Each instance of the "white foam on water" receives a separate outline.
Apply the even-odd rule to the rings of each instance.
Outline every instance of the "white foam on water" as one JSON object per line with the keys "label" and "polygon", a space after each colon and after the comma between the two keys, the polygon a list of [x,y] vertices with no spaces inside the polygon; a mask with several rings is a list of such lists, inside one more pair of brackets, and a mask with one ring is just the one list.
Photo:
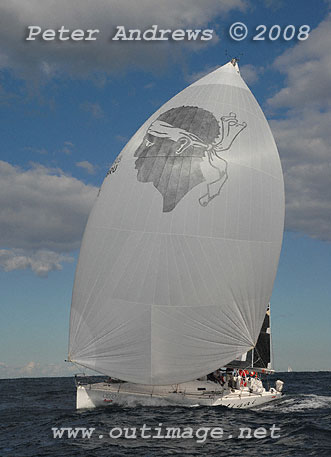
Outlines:
{"label": "white foam on water", "polygon": [[291,396],[290,398],[285,397],[276,404],[269,404],[258,409],[262,410],[277,410],[277,412],[287,413],[326,408],[331,408],[331,396],[321,396],[313,394],[305,394],[295,397]]}

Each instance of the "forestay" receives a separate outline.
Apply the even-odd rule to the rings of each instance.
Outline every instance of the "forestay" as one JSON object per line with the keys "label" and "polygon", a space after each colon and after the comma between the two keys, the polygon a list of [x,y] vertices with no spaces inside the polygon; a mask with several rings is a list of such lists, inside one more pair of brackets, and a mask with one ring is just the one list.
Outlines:
{"label": "forestay", "polygon": [[83,239],[75,280],[71,311],[69,360],[111,376],[136,383],[162,385],[193,380],[224,365],[252,348],[257,341],[271,294],[279,257],[283,230],[284,210],[283,178],[277,149],[270,129],[261,109],[240,75],[237,64],[234,60],[197,81],[170,100],[151,116],[126,145],[107,174],[89,218]]}

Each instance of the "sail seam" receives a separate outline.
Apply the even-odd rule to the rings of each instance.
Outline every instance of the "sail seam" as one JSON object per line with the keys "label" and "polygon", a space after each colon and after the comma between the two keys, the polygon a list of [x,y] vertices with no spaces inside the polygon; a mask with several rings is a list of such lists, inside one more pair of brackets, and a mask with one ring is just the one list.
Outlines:
{"label": "sail seam", "polygon": [[136,230],[126,228],[110,227],[95,226],[94,228],[98,230],[105,230],[112,231],[110,230],[122,231],[126,231],[136,233],[153,234],[171,236],[176,236],[191,237],[208,239],[221,240],[225,240],[243,242],[250,243],[273,244],[277,243],[278,240],[250,240],[233,238],[202,235],[186,234],[179,233],[173,232],[175,233],[158,232],[156,231]]}

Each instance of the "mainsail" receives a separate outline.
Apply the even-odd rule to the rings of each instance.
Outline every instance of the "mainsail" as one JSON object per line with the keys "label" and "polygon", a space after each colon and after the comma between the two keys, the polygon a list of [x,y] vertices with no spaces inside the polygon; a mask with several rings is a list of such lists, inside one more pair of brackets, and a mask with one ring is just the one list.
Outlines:
{"label": "mainsail", "polygon": [[242,369],[252,369],[259,372],[272,372],[272,362],[271,339],[270,314],[270,305],[269,305],[266,312],[256,345],[249,351],[245,353],[239,358],[230,362],[226,366],[228,367]]}
{"label": "mainsail", "polygon": [[284,212],[283,176],[276,146],[268,124],[256,100],[241,77],[237,63],[233,60],[184,89],[154,113],[129,141],[115,161],[105,178],[86,226],[76,273],[71,310],[69,348],[69,360],[107,375],[136,383],[157,385],[179,383],[198,378],[239,357],[255,345],[265,316],[265,308],[270,298],[279,258],[283,230]]}

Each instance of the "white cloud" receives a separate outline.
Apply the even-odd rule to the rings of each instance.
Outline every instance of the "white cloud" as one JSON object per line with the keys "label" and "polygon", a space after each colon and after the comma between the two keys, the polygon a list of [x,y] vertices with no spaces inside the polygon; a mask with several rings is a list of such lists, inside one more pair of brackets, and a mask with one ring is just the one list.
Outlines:
{"label": "white cloud", "polygon": [[20,370],[22,374],[30,375],[38,368],[40,364],[33,361],[29,361],[25,366],[20,369],[22,370]]}
{"label": "white cloud", "polygon": [[275,60],[274,67],[286,76],[287,84],[268,101],[269,105],[275,108],[281,108],[296,109],[316,107],[326,107],[331,105],[331,52],[330,48],[331,28],[331,16],[328,16],[318,27],[311,32],[308,39],[300,42]]}
{"label": "white cloud", "polygon": [[286,76],[286,86],[279,90],[268,102],[269,106],[275,109],[287,110],[287,114],[280,119],[271,121],[271,125],[280,153],[284,172],[286,197],[286,229],[301,232],[323,240],[331,241],[331,121],[331,49],[328,44],[331,38],[330,18],[326,18],[311,34],[307,41],[301,42],[276,59],[274,66]]}
{"label": "white cloud", "polygon": [[94,165],[87,161],[76,162],[76,166],[83,169],[89,174],[95,174],[96,170],[96,167]]}
{"label": "white cloud", "polygon": [[305,233],[310,236],[325,240],[331,241],[331,152],[330,148],[331,140],[331,112],[322,113],[312,110],[307,110],[298,115],[290,115],[287,119],[270,122],[279,148],[284,172],[286,200],[286,229]]}
{"label": "white cloud", "polygon": [[97,194],[97,188],[83,183],[77,179],[67,175],[61,169],[51,169],[35,164],[26,170],[0,160],[0,243],[1,249],[0,264],[7,272],[15,269],[30,268],[40,276],[46,275],[49,271],[61,269],[61,262],[72,260],[64,254],[77,249],[79,246],[88,215]]}
{"label": "white cloud", "polygon": [[97,119],[104,117],[104,113],[101,107],[98,103],[85,102],[80,105],[80,108],[84,111],[88,113],[93,117]]}
{"label": "white cloud", "polygon": [[[156,23],[160,28],[197,28],[206,27],[211,20],[232,10],[244,11],[246,4],[245,0],[167,0],[141,0],[131,3],[129,9],[127,3],[120,0],[99,0],[96,4],[87,0],[59,0],[55,2],[34,0],[1,1],[0,14],[2,21],[0,32],[1,49],[0,66],[10,68],[20,75],[30,79],[42,76],[44,80],[64,73],[77,77],[95,77],[100,72],[113,73],[128,67],[132,68],[155,69],[175,59],[183,59],[183,49],[192,53],[202,45],[196,42],[159,43],[115,42],[110,39],[114,34],[116,26],[123,25],[127,28],[139,28],[143,30]],[[87,42],[70,40],[66,41],[55,40],[51,42],[35,41],[25,41],[26,33],[28,25],[39,25],[43,30],[49,28],[57,29],[62,25],[70,29],[99,29],[100,33],[97,40]]]}
{"label": "white cloud", "polygon": [[50,169],[34,163],[31,168],[26,170],[0,160],[0,245],[5,247],[29,249],[44,249],[59,252],[71,251],[79,246],[82,232],[88,215],[98,190],[94,186],[87,185],[75,178],[67,175],[61,169]]}
{"label": "white cloud", "polygon": [[63,146],[61,150],[61,152],[65,153],[67,155],[71,155],[72,151],[73,151],[74,145],[73,143],[69,141],[65,141]]}
{"label": "white cloud", "polygon": [[155,87],[155,82],[152,82],[148,83],[143,86],[145,90],[146,89],[151,89]]}
{"label": "white cloud", "polygon": [[240,72],[242,77],[248,85],[252,85],[256,83],[258,80],[260,75],[263,71],[263,67],[257,67],[253,65],[249,64],[245,64],[247,65],[240,66]]}
{"label": "white cloud", "polygon": [[48,151],[44,148],[29,147],[25,147],[24,150],[29,151],[27,152],[35,153],[39,154],[44,155],[48,154]]}
{"label": "white cloud", "polygon": [[[42,377],[71,376],[77,372],[77,367],[69,363],[43,363],[36,361],[28,361],[25,365],[19,366],[14,366],[6,364],[7,363],[0,362],[0,378],[11,378],[34,377]],[[89,373],[95,374],[88,370],[83,370]]]}
{"label": "white cloud", "polygon": [[75,259],[67,255],[63,255],[52,251],[44,250],[38,250],[30,252],[22,249],[0,249],[0,266],[4,271],[8,271],[30,269],[39,277],[47,277],[49,272],[58,270],[62,270],[62,262],[71,262]]}

